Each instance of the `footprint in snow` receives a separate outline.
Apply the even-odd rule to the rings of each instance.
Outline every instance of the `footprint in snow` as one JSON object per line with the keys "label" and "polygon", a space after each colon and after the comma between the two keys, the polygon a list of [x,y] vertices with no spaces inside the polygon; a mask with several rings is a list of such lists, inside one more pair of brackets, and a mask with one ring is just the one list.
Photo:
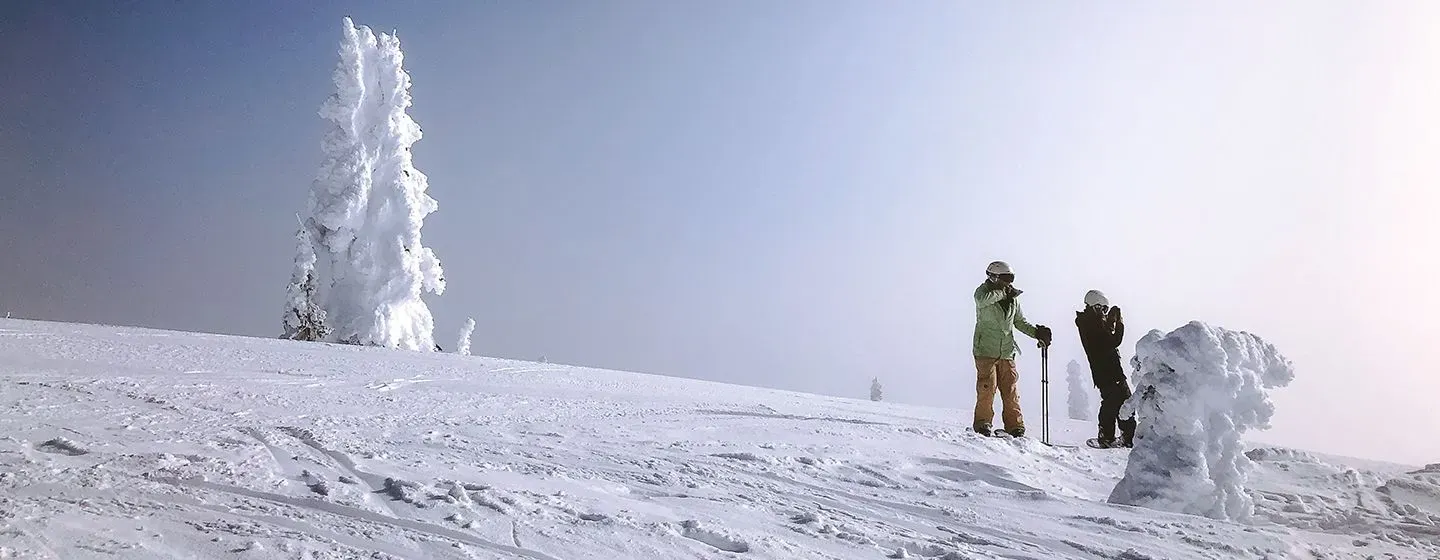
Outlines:
{"label": "footprint in snow", "polygon": [[697,520],[687,520],[682,523],[682,536],[698,541],[723,551],[738,553],[748,552],[750,548],[748,542],[736,536],[716,530],[701,527]]}
{"label": "footprint in snow", "polygon": [[36,449],[43,452],[61,454],[73,456],[83,455],[89,453],[89,450],[77,443],[64,437],[58,437],[37,445]]}

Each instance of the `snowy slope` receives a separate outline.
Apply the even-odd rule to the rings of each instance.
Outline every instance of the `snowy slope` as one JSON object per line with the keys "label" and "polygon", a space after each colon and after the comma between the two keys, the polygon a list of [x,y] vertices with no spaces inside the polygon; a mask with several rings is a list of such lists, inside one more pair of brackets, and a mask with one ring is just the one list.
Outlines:
{"label": "snowy slope", "polygon": [[[1124,469],[1124,451],[1045,447],[1036,441],[987,439],[965,433],[967,412],[799,394],[658,376],[455,355],[110,327],[0,320],[0,558],[599,558],[943,558],[947,559],[1438,558],[1440,550],[1440,465],[1422,468],[1357,461],[1271,447],[1252,450],[1257,521],[1251,526],[1103,503]],[[1077,442],[1090,434],[1089,423],[1058,420],[1061,441]],[[957,396],[970,386],[957,378]]]}

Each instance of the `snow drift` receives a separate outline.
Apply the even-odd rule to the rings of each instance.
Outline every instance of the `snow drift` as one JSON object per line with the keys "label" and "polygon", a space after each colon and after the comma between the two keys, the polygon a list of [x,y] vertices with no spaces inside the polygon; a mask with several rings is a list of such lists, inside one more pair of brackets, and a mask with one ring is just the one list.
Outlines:
{"label": "snow drift", "polygon": [[1122,409],[1122,414],[1136,413],[1139,424],[1134,449],[1130,454],[1125,474],[1109,496],[1109,502],[1229,520],[1249,520],[1255,504],[1244,488],[1250,463],[1242,448],[1241,436],[1251,428],[1266,428],[1274,410],[1266,390],[1287,385],[1294,378],[1293,366],[1274,346],[1252,334],[1192,322],[1166,335],[1155,329],[1138,341],[1132,362],[1138,390]]}

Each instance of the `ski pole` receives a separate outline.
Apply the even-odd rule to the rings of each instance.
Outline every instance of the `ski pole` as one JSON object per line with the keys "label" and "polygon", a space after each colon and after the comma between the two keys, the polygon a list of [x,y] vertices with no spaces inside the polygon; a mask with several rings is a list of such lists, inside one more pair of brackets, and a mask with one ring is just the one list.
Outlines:
{"label": "ski pole", "polygon": [[1049,445],[1048,404],[1048,344],[1041,344],[1042,365],[1041,367],[1042,375],[1042,443]]}

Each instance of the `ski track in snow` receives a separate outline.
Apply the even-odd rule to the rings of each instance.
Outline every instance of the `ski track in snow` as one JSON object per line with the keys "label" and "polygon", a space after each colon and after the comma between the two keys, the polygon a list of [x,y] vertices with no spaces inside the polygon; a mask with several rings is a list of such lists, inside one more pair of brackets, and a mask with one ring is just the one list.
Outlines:
{"label": "ski track in snow", "polygon": [[[477,357],[110,327],[4,320],[0,333],[0,558],[605,558],[1010,559],[1437,558],[1440,550],[1440,465],[1418,467],[1351,460],[1271,447],[1250,450],[1257,522],[1247,525],[1104,503],[1124,469],[1125,451],[1047,447],[1033,439],[982,438],[964,429],[963,411],[870,402],[645,375]],[[1088,437],[1091,423],[1055,420],[1051,429],[1064,444]]]}

